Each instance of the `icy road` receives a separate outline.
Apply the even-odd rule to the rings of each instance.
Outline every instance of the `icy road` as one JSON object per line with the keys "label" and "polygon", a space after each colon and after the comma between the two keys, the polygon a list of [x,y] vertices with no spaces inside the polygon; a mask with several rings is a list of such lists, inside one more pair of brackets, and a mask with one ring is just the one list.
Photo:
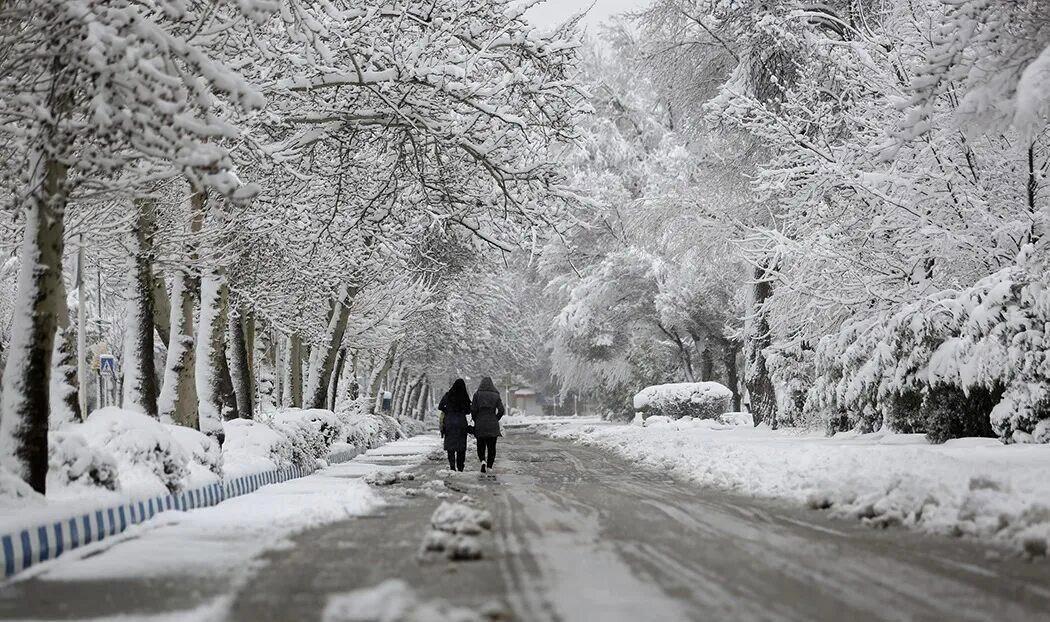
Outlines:
{"label": "icy road", "polygon": [[[280,484],[268,496],[304,506],[314,493],[330,500],[329,484],[360,486],[359,476],[371,469],[412,471],[416,479],[359,492],[379,498],[353,504],[364,516],[337,518],[279,540],[249,556],[235,526],[243,512],[224,511],[222,520],[159,525],[83,559],[61,560],[0,591],[0,618],[45,620],[105,618],[159,620],[373,620],[594,620],[1045,620],[1050,610],[1050,566],[959,541],[829,519],[818,512],[699,488],[642,471],[597,449],[549,440],[528,431],[513,428],[501,442],[497,481],[479,481],[475,474],[438,474],[444,460],[422,455],[433,447],[433,439],[361,456],[349,467],[336,467],[306,479],[327,478],[328,484]],[[492,527],[478,536],[482,559],[456,562],[420,552],[434,509],[448,500],[491,512]],[[201,563],[167,563],[164,555],[179,546],[183,533]],[[273,511],[280,521],[280,509],[263,504],[250,520],[255,529]],[[118,568],[152,551],[156,556],[123,575]]]}

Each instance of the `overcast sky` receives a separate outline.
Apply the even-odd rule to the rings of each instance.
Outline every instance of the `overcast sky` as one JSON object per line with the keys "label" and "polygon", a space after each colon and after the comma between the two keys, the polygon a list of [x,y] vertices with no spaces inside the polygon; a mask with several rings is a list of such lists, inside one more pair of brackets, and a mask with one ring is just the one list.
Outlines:
{"label": "overcast sky", "polygon": [[639,8],[648,4],[648,0],[548,0],[533,8],[525,15],[539,27],[549,27],[564,21],[577,12],[585,10],[593,4],[585,22],[589,30],[612,15],[627,10]]}

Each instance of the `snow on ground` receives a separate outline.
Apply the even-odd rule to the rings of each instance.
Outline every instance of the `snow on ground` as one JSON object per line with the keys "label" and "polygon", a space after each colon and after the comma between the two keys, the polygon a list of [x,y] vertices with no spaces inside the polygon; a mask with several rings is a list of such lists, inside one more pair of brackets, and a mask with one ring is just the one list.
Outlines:
{"label": "snow on ground", "polygon": [[454,606],[440,600],[423,600],[403,580],[391,579],[372,587],[337,595],[330,597],[322,616],[323,622],[478,622],[493,618],[468,609]]}
{"label": "snow on ground", "polygon": [[[227,500],[215,506],[186,512],[165,512],[142,524],[131,527],[120,536],[74,550],[60,558],[34,567],[16,578],[35,576],[43,580],[70,581],[190,576],[232,580],[231,591],[248,581],[262,552],[289,545],[290,536],[309,528],[372,512],[383,503],[380,497],[361,477],[372,472],[394,468],[389,465],[368,463],[373,457],[394,454],[401,456],[400,470],[422,461],[429,452],[440,443],[440,439],[429,436],[403,439],[361,455],[352,462],[329,466],[309,476],[263,487],[251,494]],[[172,612],[156,619],[223,619],[230,598],[222,598],[183,612]]]}
{"label": "snow on ground", "polygon": [[789,499],[881,526],[902,525],[942,533],[1001,541],[1032,555],[1045,555],[1050,539],[1050,445],[1004,445],[995,439],[979,438],[956,439],[940,445],[930,445],[922,435],[841,433],[830,438],[818,433],[727,425],[713,421],[647,421],[645,425],[617,425],[562,419],[554,426],[549,419],[539,428],[549,435],[607,449],[647,467],[672,473],[676,477],[756,496]]}
{"label": "snow on ground", "polygon": [[[195,488],[258,473],[297,466],[310,470],[329,461],[345,460],[374,447],[407,435],[407,429],[416,430],[418,422],[400,421],[386,415],[375,415],[353,410],[337,413],[315,409],[288,409],[260,414],[257,420],[237,419],[223,422],[225,440],[221,450],[215,439],[190,428],[161,422],[145,415],[112,406],[94,411],[84,423],[69,423],[49,434],[49,467],[46,498],[31,490],[7,470],[0,468],[0,533],[14,533],[23,528],[45,524],[104,507]],[[410,455],[415,451],[410,443],[400,450]]]}

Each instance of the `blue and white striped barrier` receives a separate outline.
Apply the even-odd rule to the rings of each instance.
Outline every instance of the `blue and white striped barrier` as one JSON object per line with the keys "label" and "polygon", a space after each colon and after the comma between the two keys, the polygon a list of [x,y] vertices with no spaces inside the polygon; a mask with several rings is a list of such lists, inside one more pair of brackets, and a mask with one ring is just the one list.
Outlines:
{"label": "blue and white striped barrier", "polygon": [[256,473],[176,493],[135,500],[26,528],[0,536],[5,577],[9,577],[37,563],[53,559],[70,550],[117,535],[132,525],[141,523],[164,511],[184,511],[216,505],[224,500],[253,492],[262,486],[298,478],[314,472],[310,469],[294,466],[289,468]]}

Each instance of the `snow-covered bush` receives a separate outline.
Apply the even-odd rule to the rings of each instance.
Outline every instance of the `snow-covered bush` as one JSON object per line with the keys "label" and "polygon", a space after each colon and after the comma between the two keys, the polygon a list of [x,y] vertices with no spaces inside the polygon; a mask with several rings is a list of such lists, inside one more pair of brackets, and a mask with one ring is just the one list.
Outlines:
{"label": "snow-covered bush", "polygon": [[116,460],[104,450],[91,446],[77,431],[68,429],[49,432],[49,460],[47,480],[48,489],[77,485],[115,490],[118,486],[118,468]]}
{"label": "snow-covered bush", "polygon": [[292,465],[293,450],[288,439],[264,423],[247,419],[232,419],[223,423],[225,438],[222,450],[224,455],[224,465],[228,475],[239,475],[245,472],[259,471]]}
{"label": "snow-covered bush", "polygon": [[169,432],[177,442],[191,458],[192,463],[199,465],[208,471],[218,476],[222,477],[222,466],[223,462],[221,448],[213,437],[204,434],[192,428],[171,424],[165,424]]}
{"label": "snow-covered bush", "polygon": [[685,417],[692,417],[702,419],[712,419],[732,409],[732,392],[722,384],[714,382],[699,382],[697,383],[675,383],[649,386],[635,395],[633,401],[633,408],[642,413],[643,417],[664,416],[674,419]]}
{"label": "snow-covered bush", "polygon": [[1050,351],[1050,281],[1042,262],[1022,256],[1019,264],[999,271],[963,291],[946,291],[908,305],[891,314],[885,313],[848,323],[838,333],[824,338],[817,347],[816,382],[809,396],[814,407],[829,413],[848,413],[848,425],[868,432],[884,423],[896,431],[926,431],[934,441],[961,435],[995,434],[1007,442],[1050,442]]}
{"label": "snow-covered bush", "polygon": [[426,423],[417,419],[407,418],[398,418],[397,421],[401,430],[402,436],[409,437],[420,435],[426,433],[428,427]]}
{"label": "snow-covered bush", "polygon": [[116,459],[118,476],[121,489],[134,488],[140,485],[150,486],[157,480],[171,492],[179,491],[189,472],[187,467],[190,457],[169,431],[167,426],[148,416],[114,407],[108,407],[94,411],[83,424],[72,424],[67,428],[73,433],[79,433],[91,447],[107,452]]}
{"label": "snow-covered bush", "polygon": [[394,418],[384,415],[365,414],[358,412],[345,412],[340,414],[344,427],[344,441],[349,444],[366,449],[374,447],[380,444],[402,438],[403,434],[401,427]]}
{"label": "snow-covered bush", "polygon": [[311,468],[316,465],[316,460],[326,456],[330,445],[322,431],[322,427],[332,427],[315,416],[316,410],[306,410],[292,409],[260,416],[260,421],[268,425],[285,437],[290,445],[292,462],[297,465]]}

